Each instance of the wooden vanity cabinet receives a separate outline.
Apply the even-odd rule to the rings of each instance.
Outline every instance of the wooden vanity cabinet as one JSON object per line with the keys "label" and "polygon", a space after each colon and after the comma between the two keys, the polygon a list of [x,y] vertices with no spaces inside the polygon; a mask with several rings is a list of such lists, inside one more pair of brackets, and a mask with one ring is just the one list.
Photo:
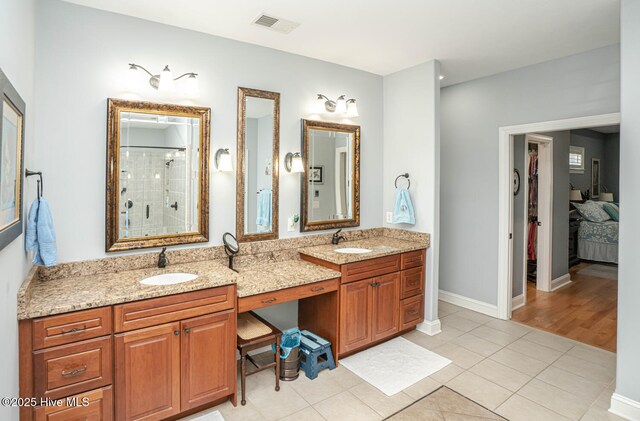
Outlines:
{"label": "wooden vanity cabinet", "polygon": [[20,408],[20,419],[24,421],[111,420],[160,420],[231,398],[234,405],[236,398],[236,285],[231,285],[151,299],[33,319],[19,321],[20,351],[20,397],[61,399],[61,404]]}
{"label": "wooden vanity cabinet", "polygon": [[414,327],[424,319],[425,263],[426,250],[417,250],[396,255],[388,256],[340,265],[333,264],[313,257],[302,255],[305,260],[342,272],[339,300],[339,319],[338,356],[345,356],[397,335]]}
{"label": "wooden vanity cabinet", "polygon": [[[177,300],[167,300],[167,297],[115,306],[116,329],[126,329],[133,326],[148,325],[153,319],[170,322],[128,331],[115,335],[115,382],[116,398],[115,412],[117,420],[161,420],[230,396],[235,400],[236,382],[236,328],[235,287],[223,287],[218,289],[181,294]],[[219,312],[208,313],[212,306]],[[186,319],[179,319],[185,315],[196,316]]]}

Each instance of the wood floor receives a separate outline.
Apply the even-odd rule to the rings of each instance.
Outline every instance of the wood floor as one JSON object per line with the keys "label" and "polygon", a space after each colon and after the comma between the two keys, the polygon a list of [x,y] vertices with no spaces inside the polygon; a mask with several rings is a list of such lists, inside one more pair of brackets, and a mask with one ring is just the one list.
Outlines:
{"label": "wood floor", "polygon": [[598,277],[577,274],[578,271],[590,265],[586,263],[581,263],[571,268],[571,278],[573,282],[567,286],[550,293],[538,291],[532,282],[527,282],[527,305],[513,312],[512,319],[519,322],[569,338],[614,352],[616,351],[617,309],[617,281]]}

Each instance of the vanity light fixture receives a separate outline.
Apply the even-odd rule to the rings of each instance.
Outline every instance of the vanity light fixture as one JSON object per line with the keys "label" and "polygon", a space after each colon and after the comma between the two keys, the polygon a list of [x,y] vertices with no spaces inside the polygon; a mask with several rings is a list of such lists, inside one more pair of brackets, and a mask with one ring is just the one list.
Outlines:
{"label": "vanity light fixture", "polygon": [[197,77],[197,73],[189,72],[183,74],[176,78],[174,78],[172,72],[167,64],[159,75],[155,75],[142,66],[134,63],[129,63],[130,74],[134,75],[138,70],[142,70],[150,76],[149,83],[155,90],[166,93],[175,91],[175,82],[187,76],[185,87],[185,95],[190,98],[195,98],[199,96]]}
{"label": "vanity light fixture", "polygon": [[221,148],[216,151],[215,157],[215,163],[216,169],[221,172],[228,172],[233,171],[230,152],[228,148],[223,149]]}
{"label": "vanity light fixture", "polygon": [[321,114],[325,112],[334,113],[344,115],[348,118],[354,118],[359,117],[357,109],[356,100],[352,98],[347,100],[345,99],[346,95],[341,95],[334,101],[322,94],[317,94],[316,105],[316,113]]}
{"label": "vanity light fixture", "polygon": [[284,165],[287,172],[292,173],[303,173],[304,171],[303,163],[302,158],[300,152],[292,153],[290,152],[285,155]]}

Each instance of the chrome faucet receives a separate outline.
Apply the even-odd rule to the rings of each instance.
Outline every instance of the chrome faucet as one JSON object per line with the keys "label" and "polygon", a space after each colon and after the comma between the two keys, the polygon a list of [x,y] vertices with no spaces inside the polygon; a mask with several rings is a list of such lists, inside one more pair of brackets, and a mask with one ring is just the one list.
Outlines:
{"label": "chrome faucet", "polygon": [[342,230],[343,229],[339,229],[338,231],[333,234],[332,240],[332,244],[337,245],[338,245],[340,240],[348,241],[347,237],[343,235],[340,235],[340,233]]}
{"label": "chrome faucet", "polygon": [[165,254],[166,248],[167,247],[164,247],[161,252],[158,259],[158,268],[165,268],[169,263],[169,261]]}

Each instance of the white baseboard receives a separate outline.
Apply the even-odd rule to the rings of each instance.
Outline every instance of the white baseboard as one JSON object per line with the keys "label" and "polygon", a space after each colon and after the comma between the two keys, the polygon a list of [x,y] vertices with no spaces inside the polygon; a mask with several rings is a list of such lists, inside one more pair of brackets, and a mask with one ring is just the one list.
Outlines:
{"label": "white baseboard", "polygon": [[611,406],[609,412],[626,419],[632,421],[640,421],[640,402],[638,402],[613,392],[611,399]]}
{"label": "white baseboard", "polygon": [[524,294],[522,294],[518,296],[512,298],[512,311],[514,311],[519,308],[524,306],[525,304],[525,298]]}
{"label": "white baseboard", "polygon": [[437,334],[441,333],[441,324],[439,319],[432,321],[425,321],[417,325],[416,329],[428,335],[433,336]]}
{"label": "white baseboard", "polygon": [[572,282],[569,273],[566,274],[555,279],[551,281],[551,288],[550,292],[552,292],[567,285]]}
{"label": "white baseboard", "polygon": [[493,317],[498,318],[498,313],[497,306],[480,301],[450,292],[439,290],[439,299],[446,302],[474,311]]}

